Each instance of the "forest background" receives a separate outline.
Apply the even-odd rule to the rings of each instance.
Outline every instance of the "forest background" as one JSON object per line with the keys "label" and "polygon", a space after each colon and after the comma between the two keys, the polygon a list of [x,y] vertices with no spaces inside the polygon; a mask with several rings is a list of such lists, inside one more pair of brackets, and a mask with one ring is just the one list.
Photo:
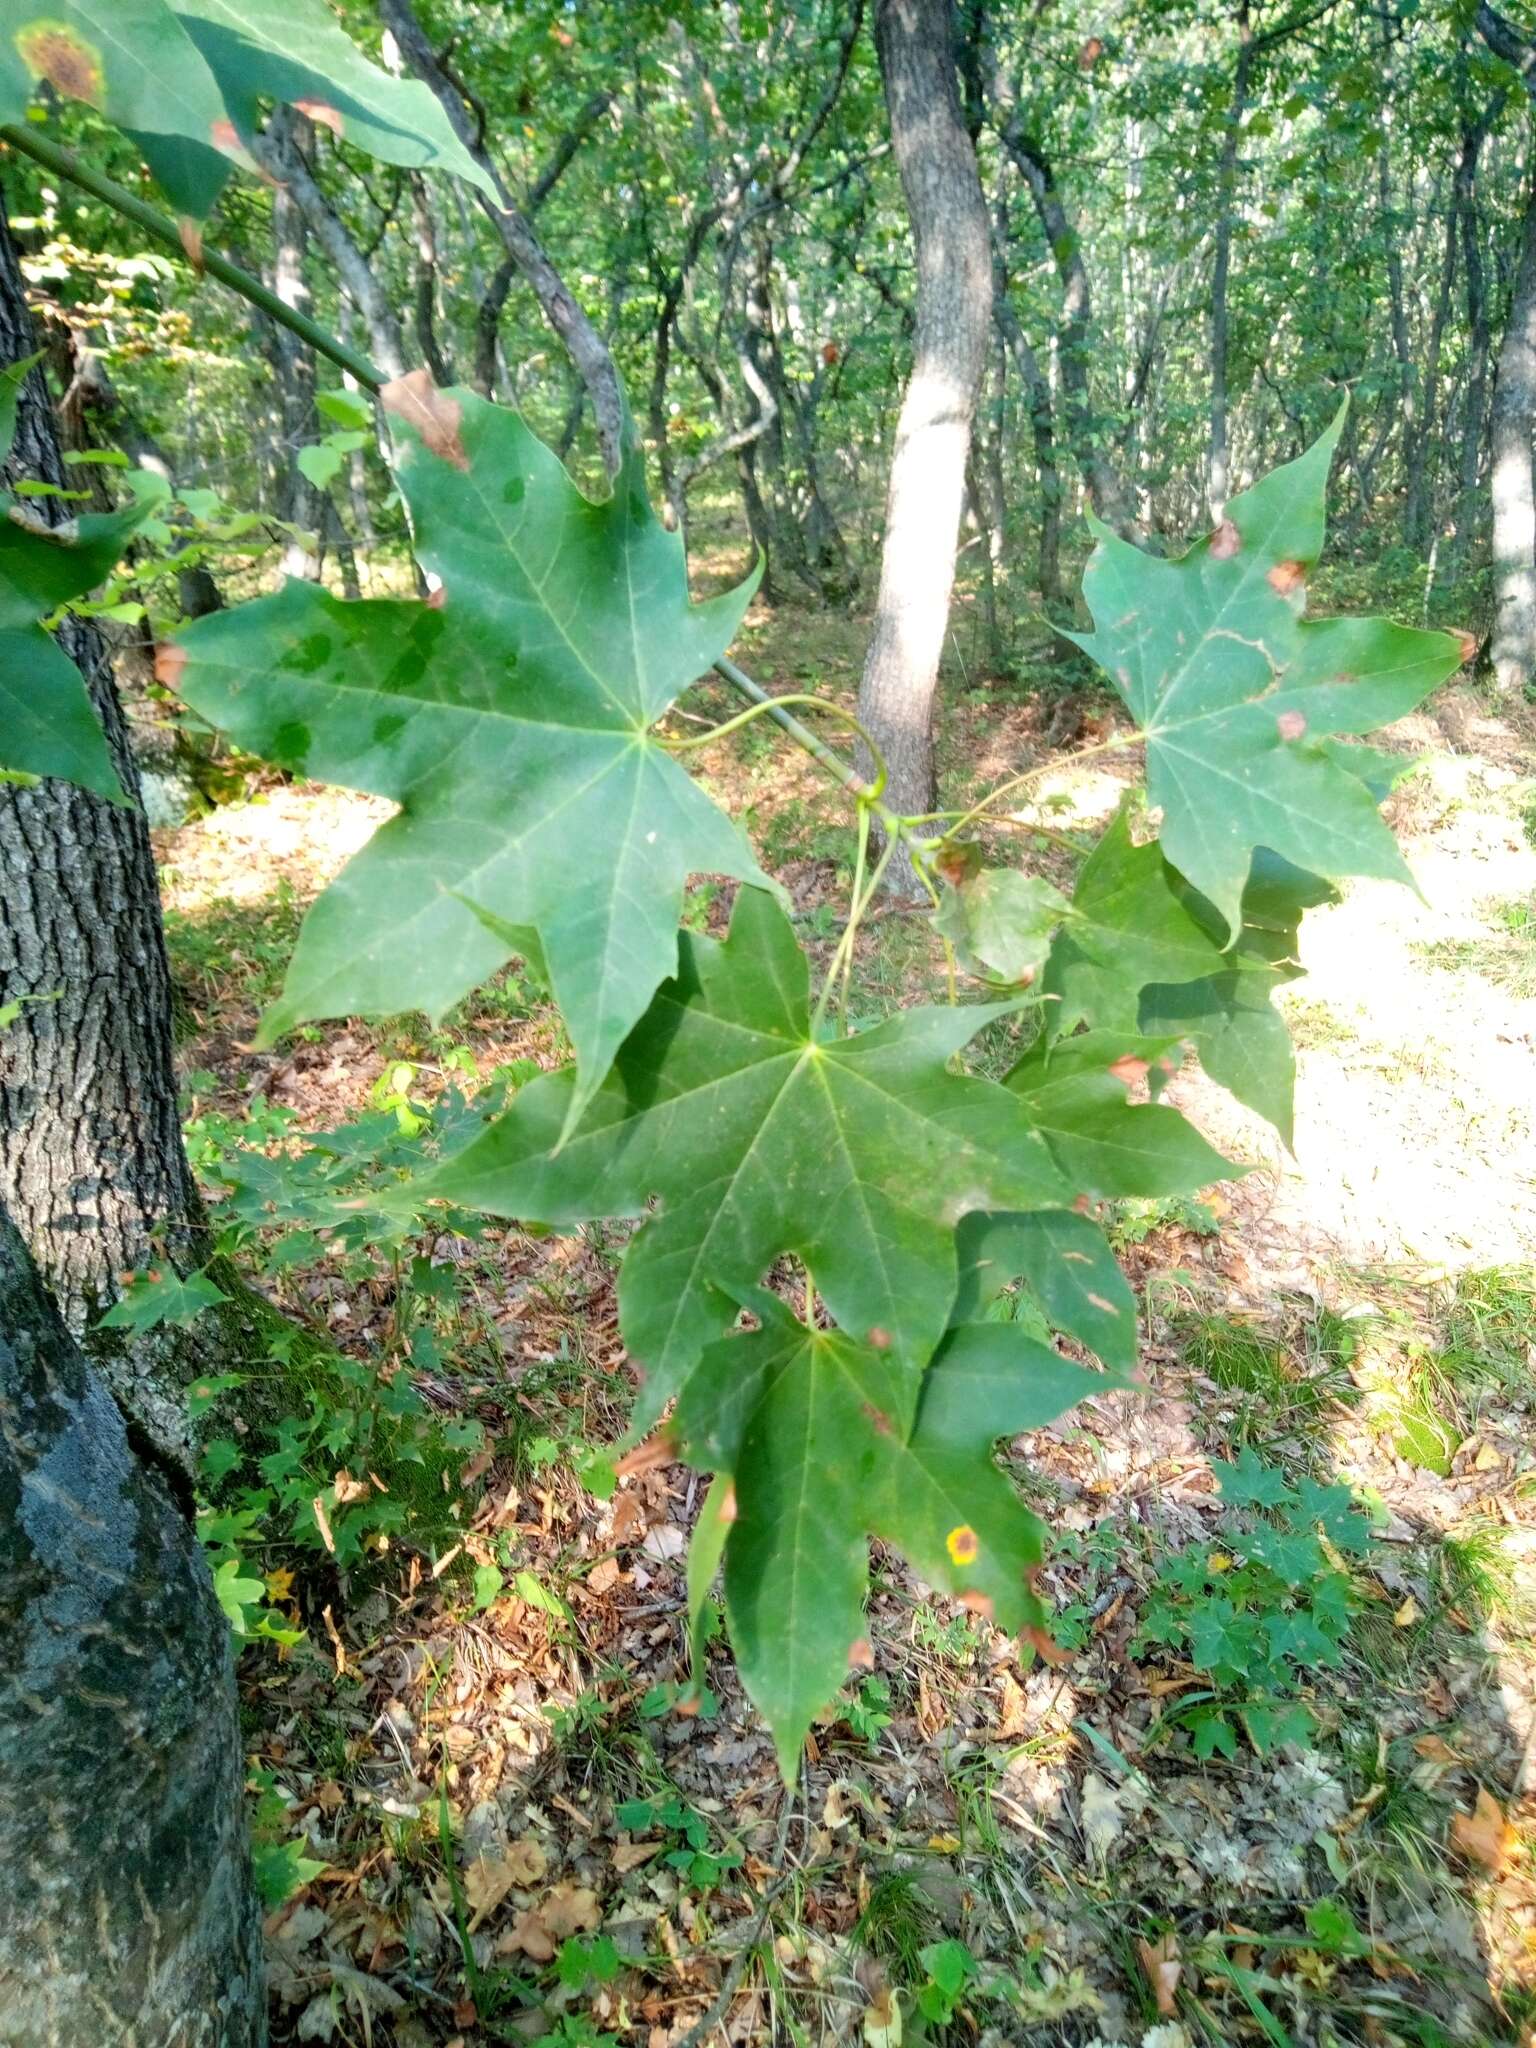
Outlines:
{"label": "forest background", "polygon": [[[158,207],[135,143],[87,103],[48,90],[4,155],[9,361],[44,348],[58,448],[22,431],[14,462],[42,513],[111,510],[131,466],[169,487],[120,573],[75,613],[111,652],[160,861],[172,942],[162,1021],[131,1004],[111,1024],[140,1176],[94,1237],[32,1250],[77,1335],[107,1308],[146,1384],[174,1353],[158,1455],[196,1454],[220,1595],[245,1633],[246,1734],[279,2039],[495,2039],[908,2038],[1526,2040],[1531,2021],[1529,1877],[1531,1295],[1528,1061],[1532,987],[1529,685],[1536,670],[1534,31],[1489,7],[1153,4],[929,7],[986,217],[903,183],[897,69],[860,4],[511,7],[385,1],[333,11],[385,71],[425,81],[481,183],[365,156],[323,99],[274,107],[211,218],[165,242],[46,162],[51,147]],[[1122,788],[1070,763],[1114,737],[1115,707],[1076,646],[1091,516],[1161,556],[1220,526],[1227,501],[1341,423],[1315,604],[1462,632],[1463,676],[1401,739],[1430,760],[1393,798],[1393,819],[1451,894],[1428,933],[1405,925],[1397,966],[1436,976],[1446,1071],[1432,1074],[1415,1010],[1388,1059],[1311,995],[1292,999],[1312,1181],[1206,1100],[1194,1120],[1261,1168],[1210,1197],[1121,1201],[1110,1235],[1144,1292],[1156,1417],[1105,1395],[1085,1423],[1028,1438],[1036,1500],[1064,1537],[1049,1589],[1076,1672],[1021,1662],[965,1607],[929,1607],[894,1560],[879,1580],[868,1674],[821,1723],[796,1810],[718,1650],[705,1685],[682,1651],[679,1548],[701,1504],[688,1474],[609,1468],[629,1407],[612,1309],[615,1237],[443,1232],[370,1196],[471,1127],[479,1090],[514,1091],[569,1050],[536,964],[524,963],[436,1023],[298,1024],[276,1053],[251,1047],[306,904],[384,813],[236,753],[178,705],[168,634],[293,576],[349,598],[435,593],[412,553],[367,386],[418,370],[515,407],[599,496],[633,411],[655,500],[687,543],[698,595],[763,572],[735,657],[762,685],[858,708],[909,811],[1060,766],[1013,821],[1048,867],[1052,837],[1102,819]],[[85,915],[90,971],[69,983],[38,964],[25,889],[0,910],[11,1106],[39,1082],[67,1101],[94,985],[135,986],[159,944],[133,848],[123,895]],[[811,951],[829,955],[851,876],[847,824],[763,724],[700,757],[705,786],[749,825]],[[1255,1566],[1229,1599],[1233,1515],[1300,1537],[1306,1492],[1339,1472],[1376,1515],[1368,1565],[1342,1519],[1304,1592]],[[1358,1131],[1305,1085],[1328,1063],[1436,1172],[1351,1232],[1336,1190]],[[857,1014],[944,992],[945,962],[928,924],[878,911],[849,962]],[[970,392],[952,497],[898,462],[903,404],[927,371]],[[1313,1719],[1314,1742],[1254,1733],[1251,1617]],[[6,1204],[24,1227],[79,1165],[66,1115],[57,1148],[8,1147]],[[306,1401],[211,1438],[203,1417],[299,1361]],[[23,802],[0,797],[0,856],[10,883],[38,861]],[[1345,948],[1393,925],[1368,893],[1341,906]],[[690,927],[720,933],[731,889],[708,879],[690,893]],[[737,709],[724,676],[688,697],[680,729]],[[198,269],[223,257],[265,283],[267,312]],[[66,803],[60,844],[104,830],[85,795]],[[909,140],[938,163],[920,90]]]}

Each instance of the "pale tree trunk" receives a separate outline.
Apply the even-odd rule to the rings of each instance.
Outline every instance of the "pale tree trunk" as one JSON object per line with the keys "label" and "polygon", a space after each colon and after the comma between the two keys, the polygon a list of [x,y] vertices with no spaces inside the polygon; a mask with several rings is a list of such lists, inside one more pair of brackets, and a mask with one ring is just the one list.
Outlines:
{"label": "pale tree trunk", "polygon": [[188,1512],[156,1462],[137,1455],[120,1411],[61,1323],[19,1238],[0,1211],[0,1627],[6,1646],[0,1680],[0,2048],[79,2048],[111,2041],[163,2048],[260,2048],[266,2037],[261,1932],[242,1815],[242,1762],[229,1630]]}
{"label": "pale tree trunk", "polygon": [[[890,478],[876,620],[859,693],[859,715],[884,754],[891,774],[886,799],[896,811],[913,815],[931,808],[933,800],[932,708],[950,606],[972,423],[987,355],[992,303],[992,269],[988,215],[957,89],[951,0],[881,0],[874,25],[892,132],[913,234],[918,279],[913,361],[897,430]],[[903,848],[890,865],[888,883],[900,895],[917,888],[917,877]]]}
{"label": "pale tree trunk", "polygon": [[[283,463],[279,504],[280,516],[316,539],[314,553],[291,538],[286,542],[282,562],[284,574],[315,581],[320,576],[319,546],[325,519],[323,494],[303,476],[296,463],[297,449],[318,439],[318,415],[315,405],[315,363],[312,348],[288,328],[273,321],[269,332],[278,387]],[[291,185],[279,183],[274,190],[272,208],[273,244],[271,287],[285,306],[304,315],[311,309],[305,266],[308,236],[305,214]],[[272,130],[282,149],[301,155],[312,135],[307,118],[283,106],[273,115]]]}
{"label": "pale tree trunk", "polygon": [[[0,1000],[24,999],[20,1016],[0,1033],[0,1198],[77,1339],[119,1295],[121,1274],[164,1261],[184,1273],[208,1253],[201,1208],[182,1144],[173,1057],[171,992],[153,855],[143,813],[59,780],[0,790]],[[186,1459],[190,1443],[183,1389],[193,1375],[213,1369],[202,1325],[190,1332],[160,1331],[102,1353],[101,1364],[124,1407],[167,1454]],[[82,669],[123,787],[136,797],[139,779],[105,646],[94,624],[66,618],[58,642]],[[52,406],[41,373],[34,368],[22,387],[9,474],[65,485]],[[0,363],[31,356],[36,344],[9,228],[0,208]],[[56,498],[32,501],[45,518],[71,509]]]}
{"label": "pale tree trunk", "polygon": [[1536,492],[1533,488],[1532,434],[1536,427],[1536,193],[1527,199],[1522,228],[1522,244],[1507,326],[1499,354],[1491,413],[1492,500],[1493,510],[1492,550],[1496,609],[1491,652],[1494,675],[1500,692],[1516,696],[1536,680]]}
{"label": "pale tree trunk", "polygon": [[1238,159],[1255,47],[1247,0],[1239,0],[1237,15],[1239,47],[1218,170],[1218,200],[1211,295],[1211,388],[1207,495],[1212,521],[1220,523],[1229,491],[1230,468],[1228,367],[1230,326],[1229,290],[1232,239],[1237,198]]}

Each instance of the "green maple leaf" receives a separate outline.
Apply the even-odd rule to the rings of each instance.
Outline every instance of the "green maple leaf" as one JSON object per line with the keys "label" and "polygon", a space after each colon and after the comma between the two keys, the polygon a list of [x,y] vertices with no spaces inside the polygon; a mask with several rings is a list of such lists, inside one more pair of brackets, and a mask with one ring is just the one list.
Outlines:
{"label": "green maple leaf", "polygon": [[852,1039],[820,1043],[812,1030],[807,962],[784,912],[763,891],[741,890],[724,942],[683,933],[678,970],[620,1052],[611,1074],[557,1153],[572,1102],[570,1073],[542,1078],[521,1091],[503,1118],[414,1190],[495,1214],[560,1224],[640,1213],[653,1195],[663,1203],[628,1245],[621,1276],[620,1305],[625,1342],[647,1373],[636,1427],[652,1419],[779,1256],[799,1256],[842,1329],[881,1334],[909,1387],[898,1425],[909,1422],[921,1370],[945,1329],[958,1281],[953,1227],[968,1211],[1065,1205],[1071,1194],[1023,1103],[995,1082],[948,1072],[949,1059],[1007,1005],[908,1009]]}
{"label": "green maple leaf", "polygon": [[1083,582],[1096,631],[1072,638],[1105,670],[1146,739],[1148,800],[1164,813],[1159,837],[1169,859],[1236,933],[1253,854],[1261,846],[1329,879],[1355,874],[1411,880],[1370,789],[1333,735],[1368,731],[1404,715],[1458,667],[1459,647],[1451,635],[1403,628],[1381,620],[1302,621],[1304,573],[1322,551],[1327,473],[1343,411],[1310,451],[1231,500],[1221,527],[1176,560],[1152,558],[1095,520],[1096,548]]}
{"label": "green maple leaf", "polygon": [[[120,559],[128,539],[148,510],[147,498],[118,514],[84,516],[52,530],[14,512],[0,519],[0,766],[12,771],[71,780],[117,803],[127,802],[80,670],[39,621],[102,583]],[[0,417],[7,448],[11,419]]]}
{"label": "green maple leaf", "polygon": [[965,1599],[1010,1631],[1043,1618],[1027,1577],[1043,1556],[1043,1531],[991,1457],[995,1439],[1044,1424],[1106,1381],[1004,1324],[972,1324],[951,1331],[929,1367],[915,1424],[904,1432],[897,1419],[909,1396],[908,1380],[894,1354],[836,1331],[805,1326],[771,1295],[752,1300],[762,1327],[709,1346],[680,1398],[676,1427],[695,1463],[734,1475],[735,1511],[724,1542],[724,1591],[731,1637],[745,1686],[773,1731],[784,1776],[791,1781],[811,1719],[844,1682],[852,1648],[863,1633],[870,1535],[896,1544],[929,1583]]}
{"label": "green maple leaf", "polygon": [[420,81],[395,77],[362,55],[321,0],[40,0],[14,0],[0,48],[0,122],[21,122],[36,82],[45,78],[60,94],[85,101],[134,137],[178,212],[199,219],[211,209],[245,140],[255,134],[262,100],[301,104],[317,119],[375,158],[411,168],[444,167],[492,192],[492,185],[461,144],[432,92]]}
{"label": "green maple leaf", "polygon": [[438,451],[407,424],[397,472],[411,511],[418,559],[442,578],[441,605],[381,599],[342,603],[307,582],[194,624],[182,635],[184,700],[247,747],[298,771],[396,799],[402,805],[308,913],[281,998],[263,1022],[263,1043],[307,1018],[420,1008],[435,1018],[520,951],[532,927],[578,1055],[580,1079],[568,1103],[573,1121],[677,957],[677,926],[688,875],[705,870],[766,882],[740,834],[650,731],[674,700],[731,642],[754,583],[702,604],[689,602],[682,542],[657,522],[645,495],[641,457],[632,447],[609,500],[587,501],[559,462],[512,410],[405,380],[415,417]]}
{"label": "green maple leaf", "polygon": [[1131,1103],[1129,1089],[1145,1077],[1155,1084],[1177,1068],[1177,1041],[1090,1031],[1052,1044],[1040,1042],[1010,1071],[1005,1085],[1022,1099],[1080,1200],[1189,1193],[1245,1171],[1222,1158],[1178,1111],[1157,1103]]}
{"label": "green maple leaf", "polygon": [[1209,1463],[1225,1502],[1230,1505],[1293,1508],[1297,1499],[1281,1471],[1262,1462],[1250,1446],[1244,1448],[1235,1464],[1213,1458]]}
{"label": "green maple leaf", "polygon": [[961,1277],[952,1319],[958,1324],[972,1320],[1016,1278],[1027,1282],[1053,1326],[1079,1341],[1119,1374],[1128,1374],[1135,1364],[1137,1348],[1136,1302],[1101,1228],[1088,1217],[1065,1210],[1045,1209],[1028,1214],[972,1214],[961,1221],[956,1235]]}
{"label": "green maple leaf", "polygon": [[1262,847],[1256,850],[1242,898],[1240,930],[1231,943],[1222,916],[1169,863],[1158,843],[1135,845],[1125,809],[1111,823],[1079,874],[1070,920],[1053,944],[1042,987],[1055,1000],[1047,1012],[1051,1032],[1060,1036],[1085,1023],[1097,1029],[1183,1037],[1194,1045],[1207,1072],[1291,1139],[1295,1065],[1289,1029],[1272,1004],[1273,991],[1302,972],[1295,956],[1303,910],[1337,900],[1333,886]]}

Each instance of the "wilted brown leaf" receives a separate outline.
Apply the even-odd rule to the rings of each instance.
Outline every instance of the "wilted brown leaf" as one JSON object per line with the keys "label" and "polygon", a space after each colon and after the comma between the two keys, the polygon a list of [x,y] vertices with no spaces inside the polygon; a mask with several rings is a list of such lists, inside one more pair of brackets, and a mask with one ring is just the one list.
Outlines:
{"label": "wilted brown leaf", "polygon": [[1496,1876],[1502,1875],[1508,1868],[1518,1844],[1518,1837],[1502,1808],[1485,1787],[1480,1786],[1473,1814],[1458,1812],[1452,1816],[1449,1833],[1450,1847]]}
{"label": "wilted brown leaf", "polygon": [[1163,2017],[1172,2017],[1176,2011],[1176,1991],[1182,1972],[1182,1960],[1176,1935],[1170,1929],[1154,1944],[1143,1939],[1138,1941],[1137,1952],[1154,1997],[1157,2013]]}
{"label": "wilted brown leaf", "polygon": [[511,1844],[504,1856],[496,1858],[478,1857],[469,1865],[464,1878],[465,1895],[472,1914],[470,1931],[474,1932],[512,1889],[533,1885],[541,1880],[548,1867],[543,1847],[529,1836]]}

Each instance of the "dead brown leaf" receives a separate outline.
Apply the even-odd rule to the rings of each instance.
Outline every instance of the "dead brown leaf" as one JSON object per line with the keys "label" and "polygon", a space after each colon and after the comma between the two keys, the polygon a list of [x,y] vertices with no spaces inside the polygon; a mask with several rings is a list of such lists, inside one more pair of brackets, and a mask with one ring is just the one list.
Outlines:
{"label": "dead brown leaf", "polygon": [[601,1925],[602,1913],[596,1894],[588,1888],[576,1885],[567,1881],[556,1886],[544,1901],[539,1910],[545,1925],[559,1940],[595,1930]]}
{"label": "dead brown leaf", "polygon": [[1161,2017],[1170,2018],[1176,2013],[1176,1991],[1182,1972],[1182,1960],[1176,1934],[1170,1929],[1154,1944],[1142,1939],[1138,1941],[1137,1952],[1154,1997],[1157,2012]]}
{"label": "dead brown leaf", "polygon": [[535,1885],[545,1876],[547,1861],[543,1847],[531,1836],[510,1844],[505,1855],[498,1858],[477,1857],[467,1868],[464,1880],[465,1894],[472,1913],[470,1931],[474,1932],[512,1889]]}
{"label": "dead brown leaf", "polygon": [[1458,1812],[1452,1816],[1449,1834],[1450,1847],[1496,1876],[1500,1876],[1507,1870],[1518,1845],[1518,1836],[1502,1808],[1485,1787],[1480,1786],[1473,1814]]}
{"label": "dead brown leaf", "polygon": [[610,1860],[614,1869],[622,1874],[639,1867],[659,1853],[665,1845],[661,1840],[647,1842],[621,1841],[614,1846]]}

